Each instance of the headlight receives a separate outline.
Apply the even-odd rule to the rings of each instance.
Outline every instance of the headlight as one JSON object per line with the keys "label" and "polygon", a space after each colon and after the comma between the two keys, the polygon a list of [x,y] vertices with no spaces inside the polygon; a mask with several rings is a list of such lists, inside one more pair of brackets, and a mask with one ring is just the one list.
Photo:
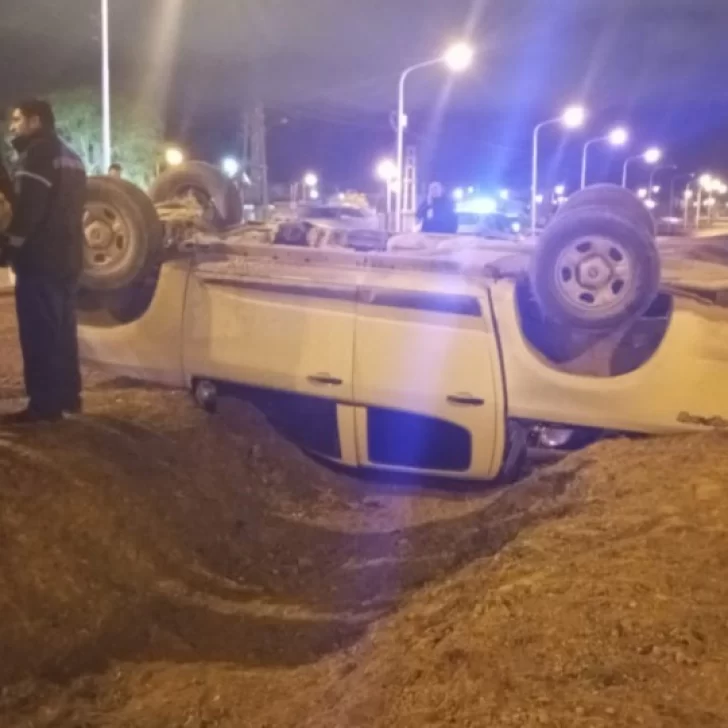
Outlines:
{"label": "headlight", "polygon": [[567,445],[574,433],[574,431],[570,429],[545,426],[540,429],[539,434],[539,444],[548,448],[561,448]]}

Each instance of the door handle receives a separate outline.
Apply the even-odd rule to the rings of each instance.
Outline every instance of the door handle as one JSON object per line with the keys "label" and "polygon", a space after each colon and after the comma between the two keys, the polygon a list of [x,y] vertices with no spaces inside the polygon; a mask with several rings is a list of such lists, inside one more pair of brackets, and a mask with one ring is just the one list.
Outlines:
{"label": "door handle", "polygon": [[306,378],[310,383],[323,385],[334,386],[340,386],[343,382],[341,379],[334,377],[327,373],[321,373],[319,374],[311,375]]}
{"label": "door handle", "polygon": [[459,394],[448,395],[447,400],[450,404],[466,406],[482,406],[485,404],[485,400],[481,398],[475,397],[468,393],[457,393]]}

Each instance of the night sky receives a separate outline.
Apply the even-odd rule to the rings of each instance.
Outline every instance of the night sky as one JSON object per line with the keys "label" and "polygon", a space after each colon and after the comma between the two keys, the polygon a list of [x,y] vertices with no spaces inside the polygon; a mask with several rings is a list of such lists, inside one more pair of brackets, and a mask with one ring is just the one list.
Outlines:
{"label": "night sky", "polygon": [[[728,171],[728,0],[303,0],[111,0],[113,87],[127,89],[144,101],[161,105],[171,135],[212,161],[235,149],[240,113],[256,98],[265,103],[269,113],[269,158],[272,179],[286,181],[311,166],[333,185],[370,185],[374,159],[390,151],[394,140],[388,116],[395,106],[397,75],[406,65],[435,56],[450,40],[466,36],[481,48],[475,68],[454,80],[438,67],[415,74],[408,88],[408,104],[426,172],[454,183],[519,185],[527,181],[531,127],[573,100],[583,101],[592,111],[588,136],[597,136],[614,122],[623,121],[633,129],[635,153],[653,142],[669,150],[670,160],[686,170]],[[0,0],[0,62],[5,72],[0,92],[3,101],[34,92],[98,82],[99,0]],[[556,131],[544,137],[544,174],[554,181],[577,180],[579,150],[585,136],[565,137]],[[595,151],[593,173],[617,178],[621,161]]]}

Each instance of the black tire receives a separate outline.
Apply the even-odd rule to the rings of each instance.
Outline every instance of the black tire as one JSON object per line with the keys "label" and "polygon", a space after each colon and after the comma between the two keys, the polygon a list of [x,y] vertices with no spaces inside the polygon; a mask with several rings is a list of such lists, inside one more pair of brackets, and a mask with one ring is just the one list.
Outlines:
{"label": "black tire", "polygon": [[554,219],[541,236],[531,262],[530,281],[532,290],[543,314],[556,323],[588,331],[609,331],[644,313],[658,293],[660,281],[660,261],[654,240],[645,229],[632,224],[622,216],[606,211],[601,207],[583,207]]}
{"label": "black tire", "polygon": [[149,195],[143,190],[127,180],[119,179],[116,181],[126,188],[131,196],[133,196],[138,202],[140,211],[144,217],[144,222],[148,229],[153,232],[155,237],[163,241],[164,235],[164,226],[159,217]]}
{"label": "black tire", "polygon": [[586,207],[600,207],[605,210],[632,223],[634,226],[644,228],[650,237],[654,238],[656,234],[656,224],[654,218],[643,202],[631,191],[622,187],[611,184],[598,184],[586,188],[571,195],[565,203],[559,207],[553,219],[554,221],[571,212]]}
{"label": "black tire", "polygon": [[192,194],[204,208],[206,220],[217,227],[230,227],[240,224],[243,216],[242,200],[233,182],[214,166],[200,161],[191,161],[163,172],[155,181],[150,190],[150,196],[154,203],[163,203]]}
{"label": "black tire", "polygon": [[86,240],[84,251],[84,267],[80,282],[80,287],[92,291],[119,291],[144,280],[159,262],[164,244],[163,231],[152,202],[143,192],[128,182],[109,177],[89,177],[87,184],[87,198],[84,225]]}

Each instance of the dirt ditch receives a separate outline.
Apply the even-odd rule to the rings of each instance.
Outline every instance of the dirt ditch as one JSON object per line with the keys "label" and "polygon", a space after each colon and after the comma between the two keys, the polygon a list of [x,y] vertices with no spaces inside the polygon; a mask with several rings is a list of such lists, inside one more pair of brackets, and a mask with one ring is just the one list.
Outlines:
{"label": "dirt ditch", "polygon": [[[728,563],[727,438],[716,435],[601,444],[504,491],[450,492],[362,480],[318,465],[280,437],[255,408],[229,401],[213,419],[195,408],[184,393],[135,387],[88,372],[87,414],[55,426],[0,434],[0,725],[4,728],[320,727],[359,726],[723,726],[728,725],[728,623],[726,573]],[[0,397],[6,410],[20,393],[19,365],[10,308],[0,297]]]}

